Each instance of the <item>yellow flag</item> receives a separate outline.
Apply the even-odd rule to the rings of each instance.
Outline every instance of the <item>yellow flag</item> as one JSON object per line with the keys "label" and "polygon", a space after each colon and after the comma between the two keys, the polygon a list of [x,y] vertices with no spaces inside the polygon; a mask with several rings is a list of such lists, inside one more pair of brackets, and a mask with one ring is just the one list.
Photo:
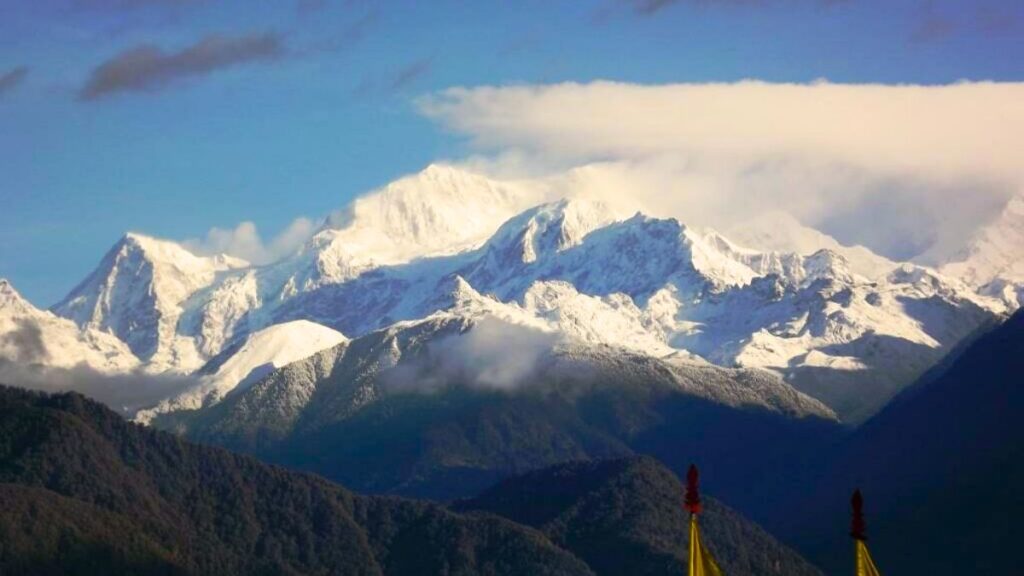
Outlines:
{"label": "yellow flag", "polygon": [[856,576],[881,576],[872,559],[864,541],[859,539],[854,541],[856,542]]}
{"label": "yellow flag", "polygon": [[722,576],[722,572],[708,550],[704,548],[701,541],[698,527],[696,514],[691,514],[690,523],[689,564],[689,576]]}

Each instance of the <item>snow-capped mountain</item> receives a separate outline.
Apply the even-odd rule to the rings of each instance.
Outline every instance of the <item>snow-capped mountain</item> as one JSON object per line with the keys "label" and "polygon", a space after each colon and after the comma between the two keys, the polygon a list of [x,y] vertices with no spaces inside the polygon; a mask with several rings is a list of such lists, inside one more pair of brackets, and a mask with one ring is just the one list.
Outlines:
{"label": "snow-capped mountain", "polygon": [[[415,322],[442,310],[474,318],[495,317],[514,324],[554,332],[583,345],[602,345],[662,359],[771,370],[832,407],[845,421],[865,418],[968,335],[1005,311],[1007,305],[943,273],[915,265],[894,263],[861,247],[848,247],[779,213],[732,232],[741,239],[632,211],[629,202],[608,202],[607,190],[588,198],[585,185],[595,176],[581,172],[562,179],[573,184],[567,198],[557,199],[559,179],[503,183],[450,166],[434,165],[371,193],[326,220],[324,226],[291,256],[262,267],[228,258],[196,256],[175,243],[129,234],[108,253],[97,270],[53,310],[82,328],[120,338],[150,370],[193,373],[222,354],[239,350],[249,336],[285,322],[309,321],[354,338],[403,322]],[[181,406],[217,401],[247,376],[225,378]],[[317,351],[293,332],[285,331],[298,359]]]}
{"label": "snow-capped mountain", "polygon": [[139,366],[139,361],[125,344],[114,335],[92,328],[80,329],[71,321],[35,307],[21,296],[7,280],[0,279],[0,358],[28,365],[36,364],[50,367],[69,368],[82,364],[104,373],[117,373],[129,371]]}
{"label": "snow-capped mountain", "polygon": [[291,256],[271,265],[234,274],[204,291],[182,321],[180,332],[193,335],[200,354],[210,357],[236,337],[271,324],[281,317],[304,318],[311,316],[299,311],[290,314],[278,311],[289,301],[324,287],[345,285],[360,278],[363,274],[429,257],[456,254],[479,246],[507,219],[540,201],[544,194],[540,187],[526,183],[499,182],[449,166],[433,164],[419,173],[402,178],[355,201],[349,207],[330,216],[323,227]]}
{"label": "snow-capped mountain", "polygon": [[344,335],[327,327],[305,320],[299,320],[274,325],[249,335],[225,349],[198,371],[196,384],[155,407],[138,415],[136,419],[145,423],[156,414],[178,410],[192,410],[216,403],[229,393],[241,392],[276,369],[347,341]]}
{"label": "snow-capped mountain", "polygon": [[226,256],[202,257],[193,254],[174,242],[164,241],[129,232],[104,257],[97,269],[52,310],[59,315],[72,320],[82,329],[93,329],[113,334],[127,344],[134,354],[158,368],[189,372],[201,366],[204,360],[196,350],[192,340],[178,336],[177,323],[187,299],[200,289],[213,283],[219,273],[249,266],[246,262]]}
{"label": "snow-capped mountain", "polygon": [[965,250],[950,262],[942,265],[940,269],[944,274],[962,279],[970,285],[980,288],[980,292],[1003,299],[1011,307],[1024,306],[1024,231],[1024,191],[1010,200],[998,217],[976,233]]}

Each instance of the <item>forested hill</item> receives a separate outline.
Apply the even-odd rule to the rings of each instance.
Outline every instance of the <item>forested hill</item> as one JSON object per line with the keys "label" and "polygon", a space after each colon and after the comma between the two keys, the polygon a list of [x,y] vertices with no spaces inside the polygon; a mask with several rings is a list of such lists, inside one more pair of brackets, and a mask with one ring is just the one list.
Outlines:
{"label": "forested hill", "polygon": [[[675,475],[653,458],[634,457],[613,460],[577,462],[555,466],[506,480],[475,498],[456,503],[453,507],[461,511],[485,510],[540,529],[555,543],[581,557],[598,575],[685,575],[687,567],[688,517],[683,507],[684,487]],[[755,524],[715,499],[706,497],[700,519],[704,539],[726,574],[732,576],[779,575],[794,576],[820,576],[821,572]]]}
{"label": "forested hill", "polygon": [[[451,510],[439,504],[391,497],[363,497],[314,475],[290,471],[221,449],[189,443],[175,436],[127,422],[103,406],[76,394],[48,395],[0,386],[0,574],[181,574],[514,575],[571,575],[610,574],[680,574],[685,562],[686,524],[680,507],[682,488],[675,476],[653,459],[640,458],[562,465],[510,479],[472,501],[461,502]],[[707,538],[731,574],[818,574],[816,570],[740,515],[709,499],[706,520]],[[538,485],[557,490],[561,501],[539,496]],[[507,503],[521,503],[518,515],[513,513]]]}
{"label": "forested hill", "polygon": [[362,497],[312,475],[291,472],[219,449],[190,444],[172,436],[130,424],[102,406],[75,394],[48,396],[0,386],[0,574],[145,574],[288,575],[311,574],[391,575],[452,574],[489,574],[592,575],[585,563],[551,544],[542,533],[490,515],[458,515],[439,505],[399,499]]}

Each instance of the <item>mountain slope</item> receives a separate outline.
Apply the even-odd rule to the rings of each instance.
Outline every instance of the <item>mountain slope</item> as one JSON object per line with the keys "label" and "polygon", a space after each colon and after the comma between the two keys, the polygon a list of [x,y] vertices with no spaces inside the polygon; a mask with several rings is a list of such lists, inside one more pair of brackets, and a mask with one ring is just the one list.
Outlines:
{"label": "mountain slope", "polygon": [[824,530],[824,518],[845,519],[846,496],[857,485],[864,491],[873,552],[883,570],[898,573],[958,574],[973,573],[1007,574],[1016,572],[1020,565],[1013,551],[1021,534],[1018,519],[1024,512],[1018,488],[1024,480],[1024,394],[1019,382],[1024,370],[1024,313],[1018,312],[1006,323],[974,341],[954,359],[943,373],[906,392],[844,442],[827,453],[825,471],[812,481],[815,490],[802,489],[788,498],[780,498],[790,517],[802,519],[790,533],[795,540],[804,542],[803,550],[827,568],[838,568],[848,561],[849,544],[838,531]]}
{"label": "mountain slope", "polygon": [[175,396],[162,402],[154,408],[141,412],[135,419],[140,422],[149,422],[156,414],[177,410],[195,409],[218,402],[228,394],[243,390],[276,369],[347,341],[344,335],[331,329],[303,319],[274,325],[249,335],[222,352],[197,372],[198,382]]}
{"label": "mountain slope", "polygon": [[[688,518],[683,505],[684,487],[672,473],[652,458],[640,457],[604,461],[567,463],[508,479],[471,499],[454,503],[458,511],[487,511],[542,530],[552,541],[583,559],[599,575],[685,575],[687,566]],[[700,518],[704,540],[726,573],[734,576],[776,574],[791,576],[820,575],[819,571],[758,527],[716,500],[705,496],[703,513]]]}
{"label": "mountain slope", "polygon": [[6,535],[0,554],[0,571],[22,570],[34,574],[99,574],[122,573],[171,574],[520,574],[583,575],[592,573],[582,562],[554,546],[540,533],[494,517],[458,515],[430,503],[362,497],[312,476],[289,472],[220,450],[187,444],[174,437],[126,423],[110,411],[75,394],[50,396],[0,387],[0,498],[11,505],[0,508],[0,534]]}
{"label": "mountain slope", "polygon": [[984,292],[1001,298],[1014,308],[1024,305],[1024,256],[1020,248],[1024,243],[1024,192],[1011,199],[996,219],[977,232],[970,241],[968,247],[949,262],[942,265],[940,270],[945,274],[960,278]]}
{"label": "mountain slope", "polygon": [[422,321],[399,323],[286,366],[246,389],[202,410],[163,414],[153,424],[180,431],[197,440],[253,453],[272,461],[317,472],[363,491],[444,498],[464,496],[510,474],[580,458],[649,453],[679,466],[684,456],[704,455],[714,464],[735,472],[736,487],[757,469],[742,470],[739,454],[753,462],[769,461],[791,450],[809,449],[839,432],[831,411],[769,373],[756,370],[730,370],[702,363],[658,359],[612,347],[559,340],[553,333],[484,317],[439,313]]}

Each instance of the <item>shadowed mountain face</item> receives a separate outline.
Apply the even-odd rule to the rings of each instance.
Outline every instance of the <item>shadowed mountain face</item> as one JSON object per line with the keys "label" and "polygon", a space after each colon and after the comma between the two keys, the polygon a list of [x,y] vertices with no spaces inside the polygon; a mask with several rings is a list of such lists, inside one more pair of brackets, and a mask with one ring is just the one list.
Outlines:
{"label": "shadowed mountain face", "polygon": [[[107,409],[76,394],[50,396],[0,386],[0,574],[192,574],[513,575],[678,574],[683,571],[687,533],[681,507],[682,485],[663,466],[648,458],[565,465],[509,480],[473,500],[459,503],[455,512],[436,504],[385,497],[359,496],[315,476],[291,472],[219,449],[190,444],[170,435],[128,423]],[[705,521],[706,536],[731,574],[819,574],[813,568],[748,520],[709,499]]]}
{"label": "shadowed mountain face", "polygon": [[[452,507],[461,511],[479,510],[491,512],[542,530],[552,541],[583,559],[598,575],[685,575],[687,566],[688,518],[683,506],[684,487],[670,471],[651,458],[639,457],[598,462],[579,462],[560,465],[506,480],[473,499],[458,502]],[[821,572],[752,523],[715,499],[706,498],[700,520],[705,541],[726,573],[735,576],[757,575],[820,576]]]}
{"label": "shadowed mountain face", "polygon": [[897,398],[886,409],[837,446],[824,452],[826,464],[805,467],[819,472],[791,483],[799,488],[776,500],[779,505],[769,525],[825,568],[837,571],[850,568],[852,550],[842,519],[848,518],[848,494],[856,487],[863,489],[871,549],[883,573],[924,574],[1018,574],[1021,563],[1015,551],[1023,534],[1019,521],[1024,513],[1024,392],[1024,313],[1018,313],[1001,326],[978,338],[936,372]]}
{"label": "shadowed mountain face", "polygon": [[591,575],[584,563],[552,545],[541,533],[495,517],[459,515],[430,503],[358,496],[316,477],[285,471],[223,450],[192,445],[168,435],[129,424],[105,408],[76,395],[46,396],[0,387],[0,573],[47,574],[511,574]]}

